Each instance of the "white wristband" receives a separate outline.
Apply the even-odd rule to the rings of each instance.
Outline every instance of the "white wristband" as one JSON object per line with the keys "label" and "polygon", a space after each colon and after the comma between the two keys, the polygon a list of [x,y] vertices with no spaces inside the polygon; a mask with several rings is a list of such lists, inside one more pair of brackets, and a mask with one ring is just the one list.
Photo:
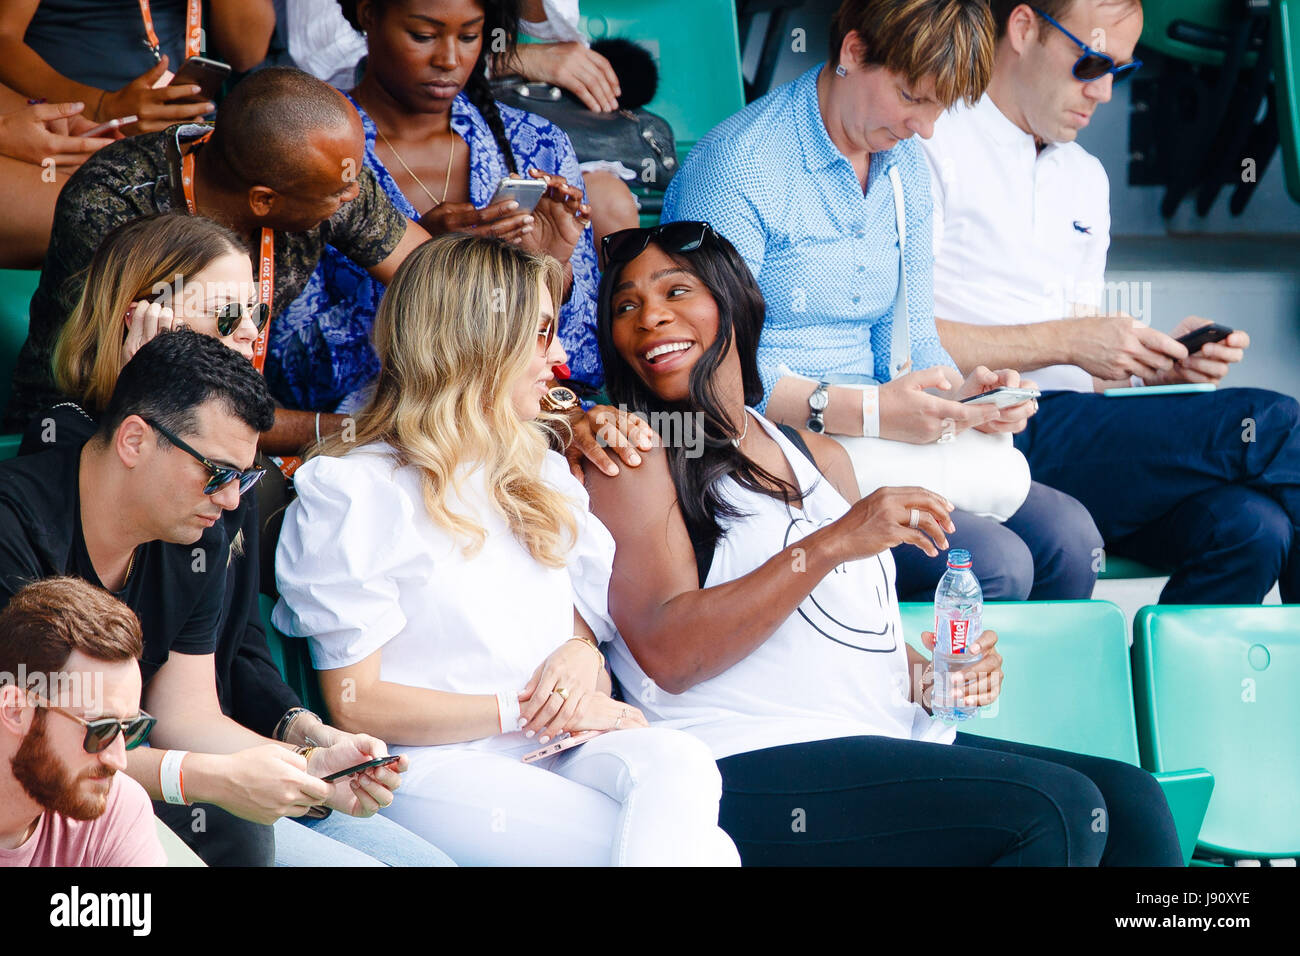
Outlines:
{"label": "white wristband", "polygon": [[869,438],[880,437],[879,391],[879,386],[872,385],[863,387],[862,398],[863,436]]}
{"label": "white wristband", "polygon": [[516,732],[519,728],[518,723],[520,716],[520,707],[517,692],[510,690],[497,692],[496,697],[499,717],[500,733],[504,734]]}
{"label": "white wristband", "polygon": [[164,753],[160,767],[160,787],[164,801],[169,804],[188,805],[183,793],[182,761],[189,752],[185,751],[169,750]]}

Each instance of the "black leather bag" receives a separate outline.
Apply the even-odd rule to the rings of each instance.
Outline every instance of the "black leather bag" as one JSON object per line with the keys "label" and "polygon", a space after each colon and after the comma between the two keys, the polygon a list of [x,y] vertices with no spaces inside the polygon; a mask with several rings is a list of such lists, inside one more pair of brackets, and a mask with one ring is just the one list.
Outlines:
{"label": "black leather bag", "polygon": [[604,160],[620,162],[635,173],[637,178],[628,185],[661,192],[666,189],[678,166],[673,132],[665,119],[644,109],[622,110],[611,113],[594,113],[564,94],[559,88],[542,83],[527,82],[517,77],[505,77],[492,81],[494,96],[501,103],[540,115],[564,130],[572,142],[579,162]]}

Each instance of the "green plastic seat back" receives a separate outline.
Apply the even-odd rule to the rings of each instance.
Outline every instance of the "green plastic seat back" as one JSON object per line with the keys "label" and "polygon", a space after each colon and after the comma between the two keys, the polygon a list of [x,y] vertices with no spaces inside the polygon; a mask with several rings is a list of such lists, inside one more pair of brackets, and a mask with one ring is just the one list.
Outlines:
{"label": "green plastic seat back", "polygon": [[39,281],[40,274],[39,270],[14,270],[0,269],[0,408],[7,403],[11,393],[12,379],[18,354],[27,336],[29,324],[29,306],[31,297]]}
{"label": "green plastic seat back", "polygon": [[[1004,659],[1005,682],[998,700],[958,727],[962,732],[1138,763],[1126,621],[1118,606],[1106,601],[1072,601],[1068,602],[990,602],[984,606],[984,626],[998,633],[998,649]],[[932,604],[901,604],[903,624],[909,642],[920,648],[920,631],[934,629]]]}
{"label": "green plastic seat back", "polygon": [[735,1],[731,0],[586,0],[581,5],[583,27],[591,39],[626,38],[649,49],[659,67],[659,83],[656,97],[645,108],[664,117],[673,129],[679,160],[684,158],[692,145],[723,120],[745,106]]}
{"label": "green plastic seat back", "polygon": [[1279,127],[1279,133],[1287,190],[1293,200],[1300,203],[1300,3],[1295,0],[1273,0],[1272,21],[1274,84]]}
{"label": "green plastic seat back", "polygon": [[[1144,22],[1140,43],[1167,55],[1190,62],[1215,66],[1223,64],[1224,54],[1222,50],[1178,38],[1178,23],[1187,24],[1227,34],[1232,29],[1235,0],[1144,0],[1143,7]],[[1091,42],[1088,37],[1080,37],[1086,42]],[[1175,36],[1169,35],[1173,27]]]}
{"label": "green plastic seat back", "polygon": [[270,619],[276,600],[262,593],[259,597],[260,613],[271,655],[284,680],[297,694],[305,706],[324,717],[327,713],[306,640],[286,636],[277,630]]}
{"label": "green plastic seat back", "polygon": [[1199,839],[1203,847],[1233,856],[1300,856],[1300,660],[1300,606],[1232,607],[1145,607],[1136,615],[1133,653],[1137,715],[1144,765],[1153,770],[1203,766],[1215,775],[1215,788]]}

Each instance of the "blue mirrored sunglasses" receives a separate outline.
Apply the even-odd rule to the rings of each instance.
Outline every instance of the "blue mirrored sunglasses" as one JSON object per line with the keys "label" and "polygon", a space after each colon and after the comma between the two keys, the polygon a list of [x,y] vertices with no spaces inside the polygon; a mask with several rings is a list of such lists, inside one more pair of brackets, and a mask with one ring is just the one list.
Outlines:
{"label": "blue mirrored sunglasses", "polygon": [[1037,8],[1032,8],[1035,13],[1064,34],[1080,48],[1083,52],[1073,65],[1072,72],[1073,76],[1082,82],[1092,82],[1108,74],[1112,75],[1116,83],[1130,77],[1142,65],[1142,61],[1137,59],[1122,65],[1117,65],[1112,57],[1087,45],[1050,16]]}

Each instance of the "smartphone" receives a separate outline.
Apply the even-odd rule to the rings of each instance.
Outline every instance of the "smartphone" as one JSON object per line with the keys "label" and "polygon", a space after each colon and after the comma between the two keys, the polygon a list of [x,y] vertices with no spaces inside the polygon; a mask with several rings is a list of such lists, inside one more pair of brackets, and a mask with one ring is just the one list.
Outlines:
{"label": "smartphone", "polygon": [[1000,409],[1019,404],[1025,401],[1040,398],[1041,392],[1036,388],[1007,387],[996,387],[986,392],[959,400],[963,403],[975,405],[994,404]]}
{"label": "smartphone", "polygon": [[332,782],[344,777],[353,775],[374,767],[387,766],[395,763],[400,760],[401,754],[373,759],[322,778],[323,782]]}
{"label": "smartphone", "polygon": [[1186,383],[1166,385],[1111,388],[1103,391],[1104,397],[1132,397],[1157,396],[1186,393],[1209,392],[1216,390],[1216,385],[1212,383]]}
{"label": "smartphone", "polygon": [[93,138],[104,132],[116,129],[138,121],[138,116],[132,115],[130,116],[116,118],[99,125],[84,133],[79,135],[84,138]]}
{"label": "smartphone", "polygon": [[1214,323],[1210,323],[1176,339],[1180,343],[1184,345],[1190,354],[1194,354],[1202,349],[1204,345],[1221,341],[1230,335],[1234,330],[1228,327]]}
{"label": "smartphone", "polygon": [[198,85],[201,89],[199,97],[188,100],[176,101],[182,103],[208,101],[215,102],[222,85],[232,72],[230,65],[217,61],[197,56],[188,58],[177,72],[169,85]]}
{"label": "smartphone", "polygon": [[520,204],[517,212],[530,212],[534,210],[547,190],[548,184],[543,180],[527,178],[523,179],[506,177],[501,179],[490,204],[512,199]]}
{"label": "smartphone", "polygon": [[526,763],[531,763],[578,746],[605,732],[603,731],[584,731],[564,738],[523,756],[522,761]]}

